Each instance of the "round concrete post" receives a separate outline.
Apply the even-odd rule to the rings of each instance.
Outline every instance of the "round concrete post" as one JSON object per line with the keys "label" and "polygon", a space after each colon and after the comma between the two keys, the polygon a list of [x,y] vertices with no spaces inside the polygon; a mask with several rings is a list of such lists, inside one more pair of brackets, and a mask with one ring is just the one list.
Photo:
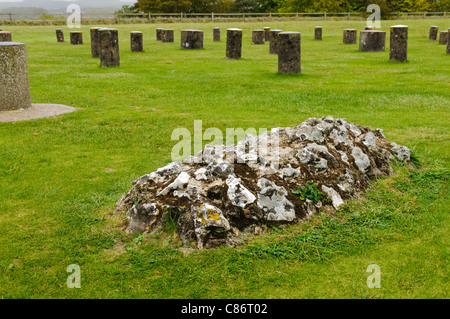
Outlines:
{"label": "round concrete post", "polygon": [[356,44],[357,42],[357,30],[355,29],[344,29],[343,34],[343,44]]}
{"label": "round concrete post", "polygon": [[58,28],[57,30],[56,28],[56,32],[57,42],[64,42],[64,35],[63,30],[62,28]]}
{"label": "round concrete post", "polygon": [[100,27],[94,27],[90,29],[91,47],[91,56],[94,58],[98,58],[100,54],[99,31]]}
{"label": "round concrete post", "polygon": [[227,31],[226,52],[226,57],[229,59],[237,59],[241,58],[242,48],[242,31],[241,29],[233,28],[228,28]]}
{"label": "round concrete post", "polygon": [[80,31],[71,31],[70,34],[70,40],[72,45],[79,45],[83,44],[83,33]]}
{"label": "round concrete post", "polygon": [[277,34],[278,66],[278,72],[284,74],[301,74],[301,34],[298,32],[281,32]]}
{"label": "round concrete post", "polygon": [[407,60],[407,56],[408,34],[408,26],[404,25],[395,25],[390,27],[390,61],[399,62],[403,62]]}
{"label": "round concrete post", "polygon": [[265,40],[265,31],[263,30],[253,30],[252,33],[252,44],[257,45],[259,45],[264,44]]}
{"label": "round concrete post", "polygon": [[100,50],[100,63],[101,67],[120,66],[119,44],[118,37],[118,30],[111,28],[102,28],[98,30],[99,34]]}
{"label": "round concrete post", "polygon": [[181,48],[184,49],[203,49],[203,44],[204,34],[202,30],[181,30]]}
{"label": "round concrete post", "polygon": [[359,51],[364,52],[378,52],[385,51],[385,47],[386,33],[385,31],[371,30],[364,30],[360,32]]}
{"label": "round concrete post", "polygon": [[174,42],[174,30],[172,29],[162,29],[161,32],[161,42],[165,42],[170,43]]}
{"label": "round concrete post", "polygon": [[157,41],[161,41],[162,28],[157,28],[156,31],[156,39]]}
{"label": "round concrete post", "polygon": [[131,48],[131,52],[143,52],[143,33],[140,31],[131,31],[130,34],[130,40]]}
{"label": "round concrete post", "polygon": [[12,33],[8,31],[0,31],[0,42],[11,42],[12,40]]}
{"label": "round concrete post", "polygon": [[443,45],[447,44],[448,31],[441,31],[440,34],[439,40],[439,44]]}
{"label": "round concrete post", "polygon": [[220,42],[220,29],[219,27],[215,27],[213,30],[213,38],[214,42]]}
{"label": "round concrete post", "polygon": [[315,29],[314,34],[315,40],[322,40],[322,27],[320,26],[316,26]]}
{"label": "round concrete post", "polygon": [[431,41],[435,41],[437,40],[438,28],[439,30],[438,26],[431,26],[429,32],[429,40]]}
{"label": "round concrete post", "polygon": [[265,42],[270,42],[270,32],[271,28],[269,27],[264,27],[263,30],[264,30]]}
{"label": "round concrete post", "polygon": [[31,101],[28,71],[28,67],[26,46],[24,43],[12,42],[0,42],[0,111],[23,109],[31,107]]}
{"label": "round concrete post", "polygon": [[277,37],[280,32],[282,32],[282,30],[276,29],[270,31],[270,37],[271,39],[269,47],[269,53],[272,54],[277,54]]}

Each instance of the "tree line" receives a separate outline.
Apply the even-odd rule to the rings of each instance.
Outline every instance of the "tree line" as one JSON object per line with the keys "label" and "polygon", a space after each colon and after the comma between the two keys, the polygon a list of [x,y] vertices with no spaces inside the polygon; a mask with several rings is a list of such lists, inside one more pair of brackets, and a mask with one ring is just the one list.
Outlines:
{"label": "tree line", "polygon": [[450,0],[139,0],[133,6],[123,6],[119,12],[123,13],[140,12],[163,13],[178,13],[182,12],[187,13],[191,12],[200,13],[227,13],[231,12],[238,13],[290,12],[365,12],[367,7],[371,4],[376,4],[380,6],[382,14],[394,12],[418,12],[449,11],[450,7]]}

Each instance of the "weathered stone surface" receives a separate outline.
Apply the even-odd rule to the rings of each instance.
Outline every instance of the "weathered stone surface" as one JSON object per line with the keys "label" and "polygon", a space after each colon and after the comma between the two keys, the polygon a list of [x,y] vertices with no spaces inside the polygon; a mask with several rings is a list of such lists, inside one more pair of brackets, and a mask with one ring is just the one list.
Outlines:
{"label": "weathered stone surface", "polygon": [[143,52],[143,33],[140,31],[131,31],[130,34],[130,38],[131,52]]}
{"label": "weathered stone surface", "polygon": [[447,44],[448,31],[441,31],[440,33],[439,40],[439,44],[443,45]]}
{"label": "weathered stone surface", "polygon": [[242,50],[242,31],[241,29],[233,28],[228,28],[227,31],[226,53],[226,55],[227,59],[237,59],[241,58]]}
{"label": "weathered stone surface", "polygon": [[371,30],[361,30],[360,33],[359,51],[364,52],[378,52],[385,51],[385,47],[386,33],[385,31]]}
{"label": "weathered stone surface", "polygon": [[[129,233],[153,233],[162,229],[168,216],[177,226],[178,235],[185,245],[195,243],[198,249],[216,247],[220,245],[234,246],[242,244],[247,234],[260,234],[268,225],[298,222],[323,209],[330,210],[337,209],[348,200],[357,198],[370,186],[369,181],[391,175],[390,161],[394,158],[400,161],[409,161],[410,149],[387,141],[381,129],[372,129],[329,116],[321,118],[311,118],[295,127],[275,128],[258,136],[249,135],[235,145],[225,146],[208,145],[195,157],[190,157],[183,162],[173,162],[134,181],[131,188],[117,203],[115,212],[124,216],[124,230]],[[303,198],[293,193],[308,182],[313,182],[324,195],[324,200],[314,202],[309,198]],[[255,149],[259,150],[257,154],[251,153]]]}
{"label": "weathered stone surface", "polygon": [[12,33],[8,31],[0,31],[0,42],[12,42]]}
{"label": "weathered stone surface", "polygon": [[161,42],[170,43],[174,42],[174,30],[172,29],[162,29],[161,32]]}
{"label": "weathered stone surface", "polygon": [[111,28],[102,28],[98,30],[99,35],[100,51],[100,63],[101,67],[121,66],[120,65],[119,43],[118,36],[118,30]]}
{"label": "weathered stone surface", "polygon": [[70,40],[72,45],[79,45],[83,44],[83,35],[82,31],[71,31],[70,34]]}
{"label": "weathered stone surface", "polygon": [[278,29],[274,29],[270,31],[270,39],[269,50],[269,54],[277,54],[278,34],[283,31]]}
{"label": "weathered stone surface", "polygon": [[437,26],[431,26],[429,32],[429,40],[432,41],[436,41],[437,39],[438,31],[439,27]]}
{"label": "weathered stone surface", "polygon": [[203,42],[204,34],[202,30],[181,30],[181,48],[184,49],[203,49]]}
{"label": "weathered stone surface", "polygon": [[357,40],[357,30],[355,29],[344,29],[343,34],[343,44],[356,44]]}
{"label": "weathered stone surface", "polygon": [[269,27],[264,27],[263,30],[264,30],[265,42],[270,42],[270,32],[271,28]]}
{"label": "weathered stone surface", "polygon": [[29,87],[28,67],[26,46],[24,43],[12,42],[0,42],[0,111],[31,108],[30,85]]}
{"label": "weathered stone surface", "polygon": [[314,30],[314,39],[317,40],[322,40],[322,27],[320,26],[316,26]]}
{"label": "weathered stone surface", "polygon": [[221,38],[221,34],[220,29],[219,27],[215,27],[213,30],[213,41],[216,42],[220,42]]}
{"label": "weathered stone surface", "polygon": [[56,29],[56,32],[57,42],[64,42],[64,34],[63,29],[59,28],[60,29]]}
{"label": "weathered stone surface", "polygon": [[395,25],[390,27],[390,61],[402,62],[407,60],[407,56],[408,34],[408,26],[404,25]]}
{"label": "weathered stone surface", "polygon": [[301,34],[298,32],[282,32],[277,34],[278,58],[278,72],[284,74],[301,74]]}
{"label": "weathered stone surface", "polygon": [[91,56],[94,58],[98,58],[100,55],[100,47],[99,34],[98,30],[102,28],[99,27],[94,27],[90,28],[91,48]]}
{"label": "weathered stone surface", "polygon": [[257,45],[261,45],[265,43],[265,31],[263,30],[253,30],[252,33],[252,44]]}
{"label": "weathered stone surface", "polygon": [[448,30],[447,39],[447,43],[446,54],[450,54],[450,27]]}
{"label": "weathered stone surface", "polygon": [[156,28],[156,39],[157,41],[161,41],[161,37],[162,31],[164,29],[160,28]]}

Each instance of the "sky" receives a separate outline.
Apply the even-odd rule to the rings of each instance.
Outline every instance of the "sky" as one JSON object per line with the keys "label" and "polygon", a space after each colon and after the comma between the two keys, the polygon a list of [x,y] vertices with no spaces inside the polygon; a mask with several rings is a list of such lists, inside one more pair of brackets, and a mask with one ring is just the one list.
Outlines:
{"label": "sky", "polygon": [[104,8],[108,7],[115,8],[119,8],[123,5],[130,5],[138,1],[136,0],[0,0],[0,8],[17,7],[38,7],[47,9],[64,8],[71,4],[78,4],[82,8],[90,8],[95,7]]}

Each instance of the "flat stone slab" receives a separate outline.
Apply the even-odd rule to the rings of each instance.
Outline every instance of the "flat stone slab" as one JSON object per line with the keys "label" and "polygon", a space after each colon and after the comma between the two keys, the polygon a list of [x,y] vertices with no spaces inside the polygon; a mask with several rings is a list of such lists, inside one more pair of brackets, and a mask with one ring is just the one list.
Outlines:
{"label": "flat stone slab", "polygon": [[58,116],[66,113],[70,113],[80,109],[77,108],[59,104],[32,104],[31,108],[8,111],[0,111],[0,122],[15,122],[42,118],[46,118]]}

